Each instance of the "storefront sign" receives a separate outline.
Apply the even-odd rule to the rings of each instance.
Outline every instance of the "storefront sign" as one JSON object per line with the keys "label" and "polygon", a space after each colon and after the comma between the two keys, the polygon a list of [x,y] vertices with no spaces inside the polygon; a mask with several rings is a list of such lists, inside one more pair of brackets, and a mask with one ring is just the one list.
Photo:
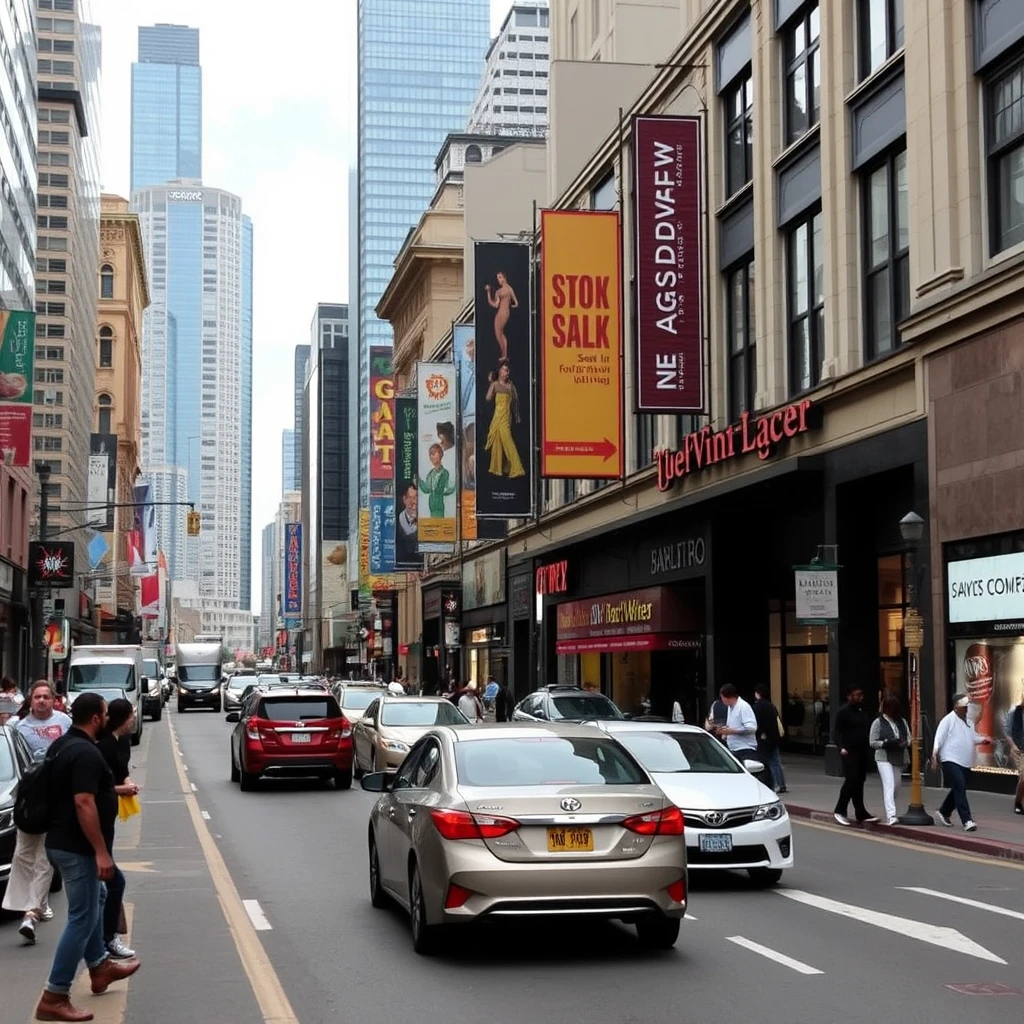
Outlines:
{"label": "storefront sign", "polygon": [[690,569],[702,569],[706,563],[707,549],[705,537],[699,536],[679,540],[650,547],[650,557],[649,572],[652,577],[677,573]]}
{"label": "storefront sign", "polygon": [[1024,551],[1009,554],[948,562],[949,623],[982,622],[1000,622],[1019,623],[1024,620]]}
{"label": "storefront sign", "polygon": [[539,566],[535,574],[535,592],[539,595],[550,595],[568,592],[568,560],[562,560],[557,562]]}
{"label": "storefront sign", "polygon": [[67,588],[74,585],[74,566],[75,546],[73,542],[65,541],[37,542],[29,542],[28,561],[28,584],[30,588]]}
{"label": "storefront sign", "polygon": [[541,470],[543,477],[619,479],[623,474],[622,371],[620,225],[618,212],[542,211],[541,424]]}
{"label": "storefront sign", "polygon": [[534,596],[530,576],[526,574],[510,577],[508,589],[511,614],[514,620],[528,619],[532,615]]}
{"label": "storefront sign", "polygon": [[637,326],[637,409],[641,412],[677,413],[703,410],[704,357],[701,300],[702,293],[700,123],[697,117],[645,116],[633,118],[634,196]]}
{"label": "storefront sign", "polygon": [[[589,600],[568,602],[556,606],[556,638],[559,654],[588,650],[669,649],[673,638],[692,631],[694,624],[692,617],[669,587],[651,587]],[[587,641],[591,646],[581,645],[580,641]]]}
{"label": "storefront sign", "polygon": [[795,568],[795,615],[799,622],[821,623],[835,621],[839,619],[838,592],[838,569],[808,566]]}
{"label": "storefront sign", "polygon": [[808,399],[755,417],[745,411],[738,422],[718,432],[707,427],[685,436],[680,449],[664,449],[654,452],[657,469],[657,484],[659,491],[666,492],[679,480],[717,464],[730,461],[743,455],[755,453],[760,460],[768,459],[782,441],[805,433],[811,429],[809,413],[813,405]]}

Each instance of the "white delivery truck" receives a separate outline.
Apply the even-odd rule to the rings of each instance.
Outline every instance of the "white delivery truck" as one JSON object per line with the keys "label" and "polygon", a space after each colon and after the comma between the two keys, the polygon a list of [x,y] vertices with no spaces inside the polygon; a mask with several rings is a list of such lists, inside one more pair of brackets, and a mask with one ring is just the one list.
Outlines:
{"label": "white delivery truck", "polygon": [[69,705],[73,703],[78,693],[99,692],[108,702],[119,697],[127,698],[135,708],[135,729],[131,737],[132,746],[141,742],[143,726],[142,701],[150,682],[143,670],[143,651],[141,645],[76,645],[71,648],[68,662],[67,695]]}
{"label": "white delivery truck", "polygon": [[222,706],[222,684],[224,680],[222,666],[222,638],[205,636],[190,643],[179,643],[175,644],[177,711],[182,712],[192,707],[209,707],[220,713]]}

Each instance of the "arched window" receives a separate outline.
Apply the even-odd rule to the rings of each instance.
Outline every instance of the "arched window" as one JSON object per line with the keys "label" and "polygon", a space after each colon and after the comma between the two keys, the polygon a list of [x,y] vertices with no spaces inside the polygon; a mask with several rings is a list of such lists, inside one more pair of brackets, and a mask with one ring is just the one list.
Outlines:
{"label": "arched window", "polygon": [[103,264],[101,267],[101,288],[100,297],[103,299],[112,299],[114,296],[114,268],[109,264]]}
{"label": "arched window", "polygon": [[492,148],[491,153],[491,157],[495,156],[504,151],[506,147],[502,145],[497,145]]}
{"label": "arched window", "polygon": [[113,331],[111,327],[107,326],[101,326],[99,333],[99,368],[112,368],[113,364]]}
{"label": "arched window", "polygon": [[112,400],[111,395],[105,394],[101,394],[98,399],[99,408],[98,417],[98,433],[105,434],[111,434]]}
{"label": "arched window", "polygon": [[465,154],[465,163],[482,163],[482,155],[480,147],[474,144],[472,144],[467,147]]}

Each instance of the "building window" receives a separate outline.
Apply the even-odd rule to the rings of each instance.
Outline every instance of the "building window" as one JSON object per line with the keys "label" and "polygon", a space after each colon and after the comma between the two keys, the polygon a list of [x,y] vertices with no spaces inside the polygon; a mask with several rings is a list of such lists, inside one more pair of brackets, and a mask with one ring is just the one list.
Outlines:
{"label": "building window", "polygon": [[477,164],[482,162],[482,154],[479,146],[472,144],[467,147],[465,154],[465,162]]}
{"label": "building window", "polygon": [[752,261],[729,272],[727,279],[727,326],[729,341],[729,413],[731,422],[737,420],[743,412],[749,412],[754,409],[756,390],[756,367],[754,297],[754,262]]}
{"label": "building window", "polygon": [[1011,67],[987,86],[988,125],[987,129],[989,210],[992,254],[1024,242],[1024,58]]}
{"label": "building window", "polygon": [[725,97],[727,120],[727,192],[730,197],[752,180],[753,146],[753,94],[752,79],[749,71],[736,82]]}
{"label": "building window", "polygon": [[636,414],[634,418],[636,437],[636,470],[639,471],[652,464],[654,460],[653,454],[656,434],[655,419],[654,414]]}
{"label": "building window", "polygon": [[897,325],[909,314],[909,225],[906,150],[886,157],[884,162],[868,174],[864,182],[865,266],[864,301],[866,305],[866,355],[869,360],[891,351],[899,344]]}
{"label": "building window", "polygon": [[98,415],[98,433],[103,433],[107,434],[111,433],[112,401],[111,396],[105,394],[101,394],[98,399],[99,408]]}
{"label": "building window", "polygon": [[858,12],[860,63],[861,79],[866,78],[904,46],[904,0],[859,0]]}
{"label": "building window", "polygon": [[790,229],[787,241],[790,390],[792,394],[798,394],[815,386],[820,378],[823,348],[824,320],[822,215],[819,211]]}
{"label": "building window", "polygon": [[787,28],[785,38],[786,109],[785,114],[786,143],[791,143],[804,134],[820,120],[820,95],[821,71],[819,6],[815,4],[802,12]]}
{"label": "building window", "polygon": [[100,297],[103,299],[112,299],[114,296],[114,268],[109,264],[104,264],[101,268],[101,284]]}
{"label": "building window", "polygon": [[879,644],[879,686],[882,693],[896,695],[906,707],[907,700],[905,668],[906,654],[904,643],[904,619],[906,611],[906,591],[904,584],[908,565],[905,555],[897,553],[882,556],[877,559]]}
{"label": "building window", "polygon": [[113,330],[108,326],[100,327],[99,352],[99,368],[111,368],[113,365]]}
{"label": "building window", "polygon": [[593,190],[591,194],[591,209],[597,211],[610,211],[616,209],[618,201],[617,183],[614,170],[610,170],[601,180]]}

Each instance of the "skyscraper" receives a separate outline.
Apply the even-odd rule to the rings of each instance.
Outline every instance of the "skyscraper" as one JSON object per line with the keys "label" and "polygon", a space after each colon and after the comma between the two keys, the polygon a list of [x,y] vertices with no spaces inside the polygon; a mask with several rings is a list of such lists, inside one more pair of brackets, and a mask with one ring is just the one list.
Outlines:
{"label": "skyscraper", "polygon": [[352,267],[353,336],[358,342],[350,382],[358,427],[358,465],[353,475],[358,487],[358,502],[353,501],[353,519],[359,507],[367,505],[369,448],[368,398],[370,345],[391,345],[391,327],[375,317],[374,309],[392,274],[394,260],[410,227],[418,221],[436,186],[433,162],[447,133],[464,130],[480,80],[481,66],[489,44],[489,0],[358,0],[358,163],[352,209],[356,211],[358,248]]}
{"label": "skyscraper", "polygon": [[303,420],[303,398],[307,365],[310,353],[310,345],[296,345],[294,352],[294,392],[293,396],[294,406],[294,419],[293,428],[295,437],[293,447],[294,460],[293,475],[293,489],[297,490],[301,489],[303,457],[303,438],[305,431]]}
{"label": "skyscraper", "polygon": [[275,525],[273,521],[263,528],[262,535],[261,567],[262,571],[261,604],[259,623],[259,648],[273,647],[276,625],[276,613],[274,587],[274,537]]}
{"label": "skyscraper", "polygon": [[202,179],[202,80],[199,59],[199,30],[179,25],[159,24],[151,27],[140,27],[138,37],[138,61],[132,65],[131,132],[131,190],[179,179]]}
{"label": "skyscraper", "polygon": [[252,316],[253,304],[252,290],[253,280],[253,226],[250,217],[242,214],[241,263],[241,440],[241,458],[240,561],[241,565],[239,607],[248,610],[251,606],[252,539],[251,504],[252,480],[252,396],[253,350]]}
{"label": "skyscraper", "polygon": [[285,428],[282,432],[282,494],[300,489],[300,485],[296,477],[296,452],[298,441],[297,432],[292,428]]}

